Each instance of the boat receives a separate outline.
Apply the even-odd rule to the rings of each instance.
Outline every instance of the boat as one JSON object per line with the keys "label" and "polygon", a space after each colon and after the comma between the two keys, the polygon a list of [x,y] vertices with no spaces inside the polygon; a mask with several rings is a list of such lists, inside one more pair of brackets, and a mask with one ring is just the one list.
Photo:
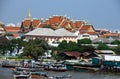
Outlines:
{"label": "boat", "polygon": [[48,73],[46,72],[40,71],[42,72],[31,72],[32,79],[33,78],[35,78],[46,77]]}
{"label": "boat", "polygon": [[67,75],[60,75],[52,76],[48,76],[48,79],[71,79],[72,77],[73,76],[69,74]]}
{"label": "boat", "polygon": [[44,70],[55,71],[63,72],[68,70],[67,69],[65,65],[63,64],[49,64],[44,66]]}
{"label": "boat", "polygon": [[42,76],[46,76],[47,74],[47,72],[45,72],[38,68],[26,68],[22,67],[18,67],[14,69],[10,69],[13,70],[13,74],[19,74],[23,72],[30,73],[31,73],[31,77],[34,78],[40,78]]}
{"label": "boat", "polygon": [[11,68],[20,67],[23,66],[19,63],[21,62],[14,62],[16,61],[11,62],[7,60],[6,60],[2,62],[1,66],[7,68]]}
{"label": "boat", "polygon": [[33,79],[31,77],[31,73],[28,73],[24,71],[22,72],[18,72],[14,73],[13,77],[15,77],[12,79]]}
{"label": "boat", "polygon": [[16,67],[15,69],[18,71],[23,71],[32,72],[39,71],[43,71],[45,69],[41,68],[33,68],[27,67],[29,68],[21,67]]}

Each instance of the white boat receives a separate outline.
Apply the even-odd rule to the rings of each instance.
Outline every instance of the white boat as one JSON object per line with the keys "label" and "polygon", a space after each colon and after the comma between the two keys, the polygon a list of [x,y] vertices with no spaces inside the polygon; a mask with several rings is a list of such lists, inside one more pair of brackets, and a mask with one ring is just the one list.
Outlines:
{"label": "white boat", "polygon": [[48,76],[49,79],[71,79],[72,77],[72,75],[68,74],[70,75],[62,75],[52,76]]}
{"label": "white boat", "polygon": [[43,71],[45,69],[41,68],[31,68],[19,67],[14,68],[18,71],[27,71],[31,72],[36,71]]}
{"label": "white boat", "polygon": [[14,75],[14,79],[32,79],[30,75]]}
{"label": "white boat", "polygon": [[13,79],[33,79],[31,77],[31,73],[27,73],[23,71],[23,72],[18,73],[14,74],[13,78],[14,77]]}
{"label": "white boat", "polygon": [[63,64],[49,64],[44,66],[44,70],[59,71],[62,72],[67,71],[67,69],[65,65]]}

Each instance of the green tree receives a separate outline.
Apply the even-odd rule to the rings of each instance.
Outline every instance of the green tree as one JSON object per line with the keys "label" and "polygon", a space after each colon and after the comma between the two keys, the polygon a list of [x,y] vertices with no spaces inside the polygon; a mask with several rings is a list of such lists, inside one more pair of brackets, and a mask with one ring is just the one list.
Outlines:
{"label": "green tree", "polygon": [[79,45],[79,47],[78,51],[81,52],[93,52],[95,49],[96,48],[91,45]]}
{"label": "green tree", "polygon": [[120,41],[119,40],[115,40],[111,42],[111,44],[115,44],[120,45]]}
{"label": "green tree", "polygon": [[38,56],[43,56],[46,51],[47,53],[47,51],[49,48],[49,46],[45,40],[41,40],[35,39],[37,40],[31,40],[26,44],[24,48],[24,52],[23,55],[25,56],[29,56],[35,58],[37,57],[38,59]]}
{"label": "green tree", "polygon": [[95,48],[91,45],[87,45],[89,46],[84,46],[84,52],[92,52],[90,53],[94,52]]}
{"label": "green tree", "polygon": [[120,45],[118,46],[113,49],[117,55],[120,55]]}
{"label": "green tree", "polygon": [[99,43],[97,49],[100,50],[109,50],[110,48],[104,43]]}
{"label": "green tree", "polygon": [[92,42],[90,39],[86,38],[84,39],[78,40],[78,45],[83,44],[91,44]]}
{"label": "green tree", "polygon": [[66,50],[69,51],[79,51],[79,48],[77,43],[75,42],[70,41],[67,45],[66,49],[67,48]]}
{"label": "green tree", "polygon": [[20,49],[24,46],[25,43],[26,42],[21,39],[13,39],[9,42],[11,42],[14,49],[15,47],[17,49],[17,53],[18,53]]}
{"label": "green tree", "polygon": [[66,40],[64,40],[58,45],[58,49],[61,53],[62,52],[67,50],[67,45],[68,45]]}
{"label": "green tree", "polygon": [[6,37],[2,36],[1,38],[0,36],[0,50],[1,52],[0,53],[3,55],[5,55],[8,51],[10,47],[11,42],[10,44],[10,42]]}

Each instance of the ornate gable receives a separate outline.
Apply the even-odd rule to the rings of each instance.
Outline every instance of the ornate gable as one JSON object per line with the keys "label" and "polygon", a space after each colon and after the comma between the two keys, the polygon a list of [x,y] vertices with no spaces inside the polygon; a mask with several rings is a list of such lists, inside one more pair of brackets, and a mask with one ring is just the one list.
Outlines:
{"label": "ornate gable", "polygon": [[41,22],[40,20],[36,19],[32,21],[32,26],[33,28],[37,28],[38,26]]}
{"label": "ornate gable", "polygon": [[83,33],[92,34],[96,34],[96,33],[92,25],[83,25],[80,30],[80,34],[85,34]]}

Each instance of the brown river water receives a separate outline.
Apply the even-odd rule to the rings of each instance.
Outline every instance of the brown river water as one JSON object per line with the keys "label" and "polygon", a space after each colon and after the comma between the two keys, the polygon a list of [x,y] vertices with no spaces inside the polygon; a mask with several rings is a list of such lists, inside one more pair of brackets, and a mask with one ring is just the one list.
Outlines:
{"label": "brown river water", "polygon": [[[73,71],[59,72],[48,71],[48,75],[51,76],[55,76],[55,75],[59,76],[60,75],[71,74],[72,76],[73,77],[69,79],[120,79],[120,75],[113,73],[115,74],[109,74],[97,73],[83,72]],[[13,79],[13,75],[11,69],[7,68],[1,68],[0,66],[0,79]],[[46,78],[36,78],[39,79],[48,79]]]}

